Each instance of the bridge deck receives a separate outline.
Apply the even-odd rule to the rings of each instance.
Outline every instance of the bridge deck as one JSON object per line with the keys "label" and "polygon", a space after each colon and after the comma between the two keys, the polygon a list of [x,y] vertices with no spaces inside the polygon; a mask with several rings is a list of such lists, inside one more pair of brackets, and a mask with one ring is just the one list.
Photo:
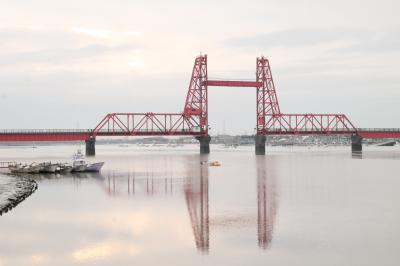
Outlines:
{"label": "bridge deck", "polygon": [[355,134],[360,136],[364,138],[374,139],[389,138],[400,138],[400,128],[359,128],[353,131],[351,130],[338,130],[334,131],[316,130],[301,130],[303,131],[288,130],[278,131],[280,130],[273,131],[269,131],[264,135],[284,135],[288,136],[293,135],[305,135],[303,136],[310,135],[350,135]]}
{"label": "bridge deck", "polygon": [[[82,141],[90,138],[93,134],[93,130],[89,129],[76,130],[66,129],[25,129],[21,130],[0,130],[0,142],[12,142],[35,141]],[[96,132],[95,136],[173,136],[197,136],[202,133],[193,131],[185,130],[170,132],[163,131],[157,130],[138,130],[133,132],[129,132],[122,130],[115,130],[110,131],[106,130],[101,130]]]}
{"label": "bridge deck", "polygon": [[4,130],[0,131],[0,141],[5,142],[35,141],[74,141],[85,140],[89,138],[91,134],[92,130],[82,130],[60,129],[24,129],[22,130]]}
{"label": "bridge deck", "polygon": [[359,129],[358,128],[357,134],[364,138],[376,139],[377,138],[400,138],[400,129],[398,128],[363,128]]}
{"label": "bridge deck", "polygon": [[[0,130],[0,141],[3,142],[38,141],[76,141],[85,140],[93,136],[93,130],[89,129],[74,130],[72,129],[27,129],[23,130]],[[293,135],[348,135],[357,134],[364,138],[369,138],[373,139],[380,138],[400,138],[400,128],[360,128],[355,131],[344,130],[330,131],[308,129],[300,131],[292,131],[288,130],[282,131],[269,131],[264,135],[284,135],[288,136]],[[168,132],[159,130],[142,130],[131,132],[120,130],[115,130],[111,131],[105,130],[101,130],[96,133],[96,136],[172,136],[197,136],[202,134],[198,132],[186,130],[172,132]]]}

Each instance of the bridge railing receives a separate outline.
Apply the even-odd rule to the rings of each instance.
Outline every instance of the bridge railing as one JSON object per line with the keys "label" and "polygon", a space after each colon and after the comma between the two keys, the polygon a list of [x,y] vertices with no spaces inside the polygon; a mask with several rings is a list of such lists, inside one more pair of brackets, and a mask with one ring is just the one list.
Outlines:
{"label": "bridge railing", "polygon": [[[94,130],[90,129],[6,129],[4,130],[0,130],[0,134],[6,135],[7,134],[66,134],[92,134]],[[111,135],[116,134],[124,134],[129,135],[137,133],[168,133],[168,131],[161,129],[157,128],[151,129],[141,128],[143,129],[137,129],[133,131],[129,131],[125,129],[119,129],[113,128],[115,129],[101,129],[97,131],[97,135],[107,134]],[[200,128],[194,128],[190,129],[178,129],[173,132],[180,133],[192,133],[197,134],[201,133]]]}
{"label": "bridge railing", "polygon": [[400,132],[400,128],[357,128],[357,131],[362,132]]}
{"label": "bridge railing", "polygon": [[265,131],[265,135],[324,135],[322,134],[329,135],[333,135],[337,134],[344,135],[350,135],[356,132],[352,131],[347,128],[336,128],[327,130],[322,128],[311,128],[291,129],[283,129],[277,128],[275,129],[269,129]]}
{"label": "bridge railing", "polygon": [[[138,129],[131,131],[133,130],[117,129],[102,129],[98,130],[96,134],[98,135],[107,134],[122,134],[133,135],[139,133],[165,133],[167,134],[171,132],[169,130],[163,129],[153,128],[155,129]],[[177,133],[187,133],[200,134],[201,130],[199,128],[195,129],[178,129],[172,132]]]}
{"label": "bridge railing", "polygon": [[79,134],[92,132],[92,130],[90,129],[2,129],[4,130],[0,130],[0,134],[34,134],[63,133]]}

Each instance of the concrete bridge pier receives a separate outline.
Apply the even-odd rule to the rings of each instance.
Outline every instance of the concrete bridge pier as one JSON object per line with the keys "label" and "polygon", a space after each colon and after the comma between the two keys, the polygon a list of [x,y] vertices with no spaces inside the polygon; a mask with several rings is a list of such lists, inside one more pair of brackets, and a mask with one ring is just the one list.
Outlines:
{"label": "concrete bridge pier", "polygon": [[265,150],[266,136],[260,135],[256,135],[255,138],[255,154],[258,155],[265,155]]}
{"label": "concrete bridge pier", "polygon": [[358,135],[354,134],[352,135],[351,136],[351,151],[357,153],[358,151],[358,153],[362,152],[362,143],[363,137],[362,137]]}
{"label": "concrete bridge pier", "polygon": [[96,139],[94,137],[90,137],[90,138],[85,140],[86,148],[86,156],[95,156],[95,145]]}
{"label": "concrete bridge pier", "polygon": [[210,145],[211,137],[208,135],[204,136],[198,136],[194,137],[200,142],[200,154],[209,154],[210,152]]}

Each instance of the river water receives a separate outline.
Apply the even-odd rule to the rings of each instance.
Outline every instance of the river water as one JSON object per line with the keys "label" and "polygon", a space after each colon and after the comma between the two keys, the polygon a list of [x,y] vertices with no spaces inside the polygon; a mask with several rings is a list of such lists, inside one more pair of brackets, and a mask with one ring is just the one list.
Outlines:
{"label": "river water", "polygon": [[[267,147],[267,156],[254,156],[253,146],[228,149],[212,145],[210,156],[199,156],[197,145],[172,148],[164,147],[152,147],[97,145],[97,156],[93,159],[106,162],[101,174],[42,175],[33,177],[39,186],[36,192],[0,218],[0,265],[245,265],[399,265],[400,251],[400,147],[366,147],[362,155],[352,157],[349,147],[329,148],[297,148]],[[0,161],[67,161],[78,146],[40,146],[36,148],[22,147],[0,147]],[[208,166],[207,161],[219,161],[222,165],[218,167]]]}

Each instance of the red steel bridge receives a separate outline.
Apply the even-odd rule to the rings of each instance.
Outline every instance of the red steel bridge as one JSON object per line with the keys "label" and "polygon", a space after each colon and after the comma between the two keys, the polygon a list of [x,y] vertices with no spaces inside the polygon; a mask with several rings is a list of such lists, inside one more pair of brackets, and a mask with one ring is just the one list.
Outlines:
{"label": "red steel bridge", "polygon": [[255,146],[256,154],[265,154],[265,143],[267,135],[351,135],[353,151],[362,151],[362,138],[400,138],[400,129],[357,129],[345,114],[289,114],[281,113],[269,62],[264,56],[256,59],[256,76],[254,81],[226,80],[208,80],[207,55],[200,55],[195,60],[184,107],[182,112],[172,113],[155,113],[151,112],[139,113],[109,113],[92,129],[82,130],[0,130],[0,141],[4,142],[35,141],[67,141],[86,140],[86,155],[95,155],[95,139],[99,136],[194,136],[200,141],[200,153],[209,153],[209,143],[211,139],[208,133],[208,87],[218,86],[223,87],[251,87],[256,89],[256,127]]}

